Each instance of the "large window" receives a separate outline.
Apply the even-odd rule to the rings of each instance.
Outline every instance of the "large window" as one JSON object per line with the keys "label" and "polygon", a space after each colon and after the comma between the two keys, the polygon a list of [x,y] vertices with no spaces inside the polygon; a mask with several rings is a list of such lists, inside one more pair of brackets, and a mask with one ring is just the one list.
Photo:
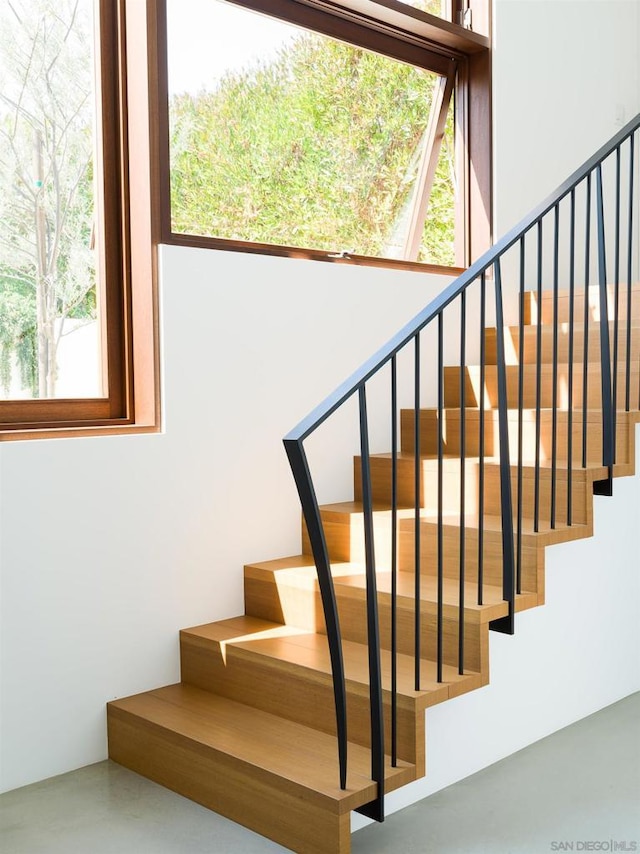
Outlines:
{"label": "large window", "polygon": [[[147,22],[127,13],[137,5],[126,0],[7,0],[0,5],[0,421],[5,429],[47,428],[52,429],[155,423],[154,405],[135,405],[148,395],[153,371],[153,322],[142,311],[153,313],[151,254],[151,240],[143,234],[145,217],[150,218],[150,202],[140,205],[134,221],[129,209],[131,160],[128,142],[138,140],[138,166],[149,171],[149,161],[139,143],[149,131],[127,122],[130,95],[124,74],[128,29],[146,31]],[[144,82],[146,58],[143,64],[131,63],[131,72]],[[134,367],[146,359],[152,368],[136,373]],[[149,106],[147,96],[138,116],[143,120]],[[139,285],[136,294],[132,288],[134,271]]]}
{"label": "large window", "polygon": [[414,0],[410,3],[345,2],[339,3],[251,0],[166,0],[168,175],[164,239],[174,242],[329,258],[369,258],[452,266],[470,261],[474,221],[482,220],[475,248],[486,248],[489,208],[488,200],[489,116],[488,39],[459,25],[470,21],[468,10],[446,0]]}
{"label": "large window", "polygon": [[490,214],[490,77],[488,0],[207,0],[6,0],[0,4],[0,438],[82,430],[157,429],[156,249],[159,242],[289,255],[350,263],[463,265],[488,246]]}

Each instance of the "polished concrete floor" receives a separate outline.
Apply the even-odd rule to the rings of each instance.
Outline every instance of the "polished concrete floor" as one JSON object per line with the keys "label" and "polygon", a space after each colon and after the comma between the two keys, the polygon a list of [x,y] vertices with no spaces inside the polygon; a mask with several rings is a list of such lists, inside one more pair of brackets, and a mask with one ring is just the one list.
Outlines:
{"label": "polished concrete floor", "polygon": [[[627,698],[388,818],[384,824],[368,826],[353,835],[353,854],[535,854],[554,851],[640,852],[640,693]],[[285,849],[108,761],[0,796],[0,853],[5,854],[267,854]]]}

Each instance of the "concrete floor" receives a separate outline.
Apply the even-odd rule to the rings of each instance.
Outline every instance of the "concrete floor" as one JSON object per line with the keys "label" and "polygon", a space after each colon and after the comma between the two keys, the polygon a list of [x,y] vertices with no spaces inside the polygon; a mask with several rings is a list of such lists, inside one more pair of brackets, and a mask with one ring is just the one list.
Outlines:
{"label": "concrete floor", "polygon": [[[640,693],[625,699],[388,818],[383,825],[371,825],[353,834],[353,854],[541,854],[553,851],[640,851]],[[7,854],[271,854],[285,849],[112,763],[104,762],[0,796],[0,852]]]}

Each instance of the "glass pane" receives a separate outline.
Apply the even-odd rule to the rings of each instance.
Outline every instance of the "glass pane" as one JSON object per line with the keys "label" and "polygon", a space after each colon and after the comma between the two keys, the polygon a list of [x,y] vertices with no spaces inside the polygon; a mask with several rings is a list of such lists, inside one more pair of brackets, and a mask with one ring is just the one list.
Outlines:
{"label": "glass pane", "polygon": [[94,155],[93,0],[14,0],[0,4],[0,399],[102,397],[97,316],[93,169]]}
{"label": "glass pane", "polygon": [[454,201],[457,191],[455,170],[454,129],[454,107],[452,99],[448,113],[444,136],[439,154],[438,161],[425,222],[420,251],[417,260],[429,263],[450,266],[455,266],[455,206]]}
{"label": "glass pane", "polygon": [[401,2],[428,13],[435,16],[441,17],[447,20],[451,20],[451,0],[399,0]]}
{"label": "glass pane", "polygon": [[[198,0],[168,0],[172,213],[172,229],[177,232],[246,241],[384,257],[397,257],[398,229],[402,227],[402,216],[412,197],[437,74],[224,3]],[[196,31],[184,23],[195,18],[201,23]],[[453,194],[447,199],[453,219]],[[434,235],[442,227],[434,220]]]}

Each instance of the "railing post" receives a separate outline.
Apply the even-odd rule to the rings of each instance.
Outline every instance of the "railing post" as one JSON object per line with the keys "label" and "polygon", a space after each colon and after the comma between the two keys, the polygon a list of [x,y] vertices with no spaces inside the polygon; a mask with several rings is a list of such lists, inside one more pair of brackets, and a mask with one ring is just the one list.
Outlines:
{"label": "railing post", "polygon": [[499,257],[494,264],[496,307],[496,323],[498,407],[500,460],[501,507],[501,516],[503,559],[503,599],[509,603],[509,612],[506,617],[493,621],[490,625],[493,630],[508,634],[514,634],[515,596],[515,566],[513,524],[513,513],[508,426],[508,406],[504,335],[504,324],[501,273],[501,267]]}
{"label": "railing post", "polygon": [[420,336],[418,332],[414,339],[414,490],[414,598],[415,602],[414,621],[414,683],[416,692],[421,690],[421,645],[422,639],[421,604],[421,515],[422,473],[421,450],[421,406],[420,401],[421,395],[420,348]]}
{"label": "railing post", "polygon": [[611,496],[614,458],[614,427],[612,393],[611,362],[607,291],[606,257],[602,173],[600,163],[596,170],[596,202],[599,286],[601,371],[602,417],[603,438],[602,463],[608,470],[607,478],[594,482],[594,494]]}
{"label": "railing post", "polygon": [[371,729],[371,777],[377,784],[377,794],[375,799],[360,807],[356,811],[379,822],[384,821],[384,727],[380,651],[380,642],[374,540],[373,507],[370,467],[366,390],[363,383],[359,388],[362,498],[365,552],[367,635],[369,674],[370,723]]}
{"label": "railing post", "polygon": [[398,545],[398,428],[397,379],[397,363],[395,354],[391,360],[391,432],[392,454],[392,475],[391,498],[392,502],[391,529],[391,701],[391,761],[392,767],[397,767],[397,672],[398,668],[397,645],[397,615]]}
{"label": "railing post", "polygon": [[342,790],[346,789],[347,767],[347,722],[345,677],[340,628],[335,593],[325,537],[318,504],[305,452],[302,441],[285,439],[284,444],[298,492],[315,562],[324,613],[331,663],[336,716],[340,786]]}

